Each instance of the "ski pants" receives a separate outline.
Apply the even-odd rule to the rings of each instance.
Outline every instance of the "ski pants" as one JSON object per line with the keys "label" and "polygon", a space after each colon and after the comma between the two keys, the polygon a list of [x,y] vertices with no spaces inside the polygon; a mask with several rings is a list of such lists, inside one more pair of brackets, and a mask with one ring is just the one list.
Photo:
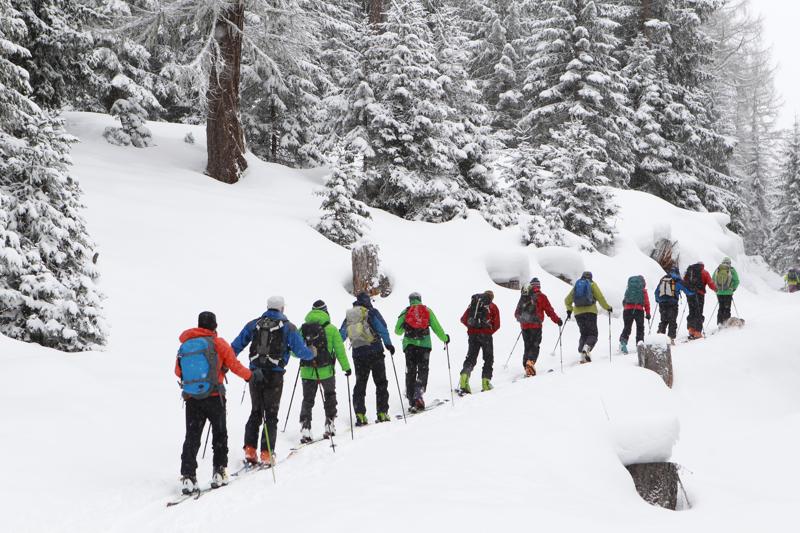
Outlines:
{"label": "ski pants", "polygon": [[718,294],[717,296],[719,309],[717,316],[717,325],[723,325],[731,316],[731,308],[733,295],[722,295]]}
{"label": "ski pants", "polygon": [[796,284],[790,284],[789,283],[788,288],[789,293],[793,293],[797,291],[798,289],[798,285]]}
{"label": "ski pants", "polygon": [[202,433],[207,419],[210,422],[213,434],[212,444],[213,454],[213,464],[214,470],[227,467],[228,456],[225,397],[224,395],[216,395],[201,399],[196,399],[189,397],[185,402],[185,410],[186,432],[181,459],[181,476],[196,477],[197,463],[196,457],[201,444]]}
{"label": "ski pants", "polygon": [[644,339],[644,324],[645,314],[644,310],[638,309],[625,309],[623,312],[623,329],[619,341],[627,343],[631,333],[634,319],[636,323],[636,342],[643,341]]}
{"label": "ski pants", "polygon": [[[249,386],[251,401],[251,411],[250,416],[245,426],[244,444],[258,449],[258,436],[261,432],[261,450],[271,450],[274,454],[276,443],[278,414],[283,387],[284,371],[269,370],[263,369],[264,380],[257,384],[250,381]],[[263,430],[262,421],[265,422],[268,431],[269,445]]]}
{"label": "ski pants", "polygon": [[404,350],[406,362],[406,374],[405,378],[406,384],[406,396],[409,402],[414,398],[414,393],[418,388],[422,394],[426,391],[429,373],[429,364],[431,348],[422,347],[412,344],[408,344]]}
{"label": "ski pants", "polygon": [[537,362],[540,350],[540,346],[542,338],[542,328],[530,328],[528,329],[522,329],[522,336],[524,344],[524,351],[522,363],[524,368],[528,360],[531,360],[534,364]]}
{"label": "ski pants", "polygon": [[302,379],[303,399],[301,406],[300,417],[300,421],[303,427],[311,428],[312,412],[321,383],[323,398],[323,402],[326,419],[331,420],[337,415],[337,401],[335,387],[335,376],[330,377],[322,380],[312,379]]}
{"label": "ski pants", "polygon": [[689,311],[687,319],[687,327],[695,330],[699,333],[703,331],[704,318],[703,313],[704,307],[705,295],[698,292],[695,295],[687,297],[687,302],[689,307]]}
{"label": "ski pants", "polygon": [[493,372],[493,362],[494,358],[493,351],[493,336],[490,334],[470,334],[468,337],[468,352],[461,371],[461,374],[471,375],[472,371],[476,365],[479,351],[482,351],[484,364],[482,371],[482,378],[491,379]]}
{"label": "ski pants", "polygon": [[672,340],[677,336],[678,300],[667,300],[659,302],[660,322],[656,333],[662,334],[666,333]]}
{"label": "ski pants", "polygon": [[581,352],[584,345],[589,345],[591,352],[598,340],[597,314],[592,312],[586,312],[584,313],[574,315],[580,332],[578,351]]}
{"label": "ski pants", "polygon": [[385,359],[383,351],[373,354],[354,356],[353,359],[356,379],[353,391],[353,397],[354,409],[356,414],[366,414],[366,405],[365,400],[367,387],[370,374],[371,372],[376,391],[376,409],[378,413],[387,413],[389,405],[388,380],[386,376]]}

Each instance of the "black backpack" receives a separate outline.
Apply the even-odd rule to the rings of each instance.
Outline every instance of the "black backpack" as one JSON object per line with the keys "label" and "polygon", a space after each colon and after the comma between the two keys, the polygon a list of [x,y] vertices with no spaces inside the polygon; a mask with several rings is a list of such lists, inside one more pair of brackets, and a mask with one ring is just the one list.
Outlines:
{"label": "black backpack", "polygon": [[538,299],[538,292],[534,292],[531,294],[522,294],[518,303],[516,315],[517,317],[517,321],[522,324],[541,324],[542,322],[537,315]]}
{"label": "black backpack", "polygon": [[798,275],[798,273],[796,269],[793,268],[788,270],[788,281],[796,283],[800,280],[800,275]]}
{"label": "black backpack", "polygon": [[703,266],[704,265],[697,264],[689,266],[687,269],[684,280],[688,289],[692,292],[696,292],[704,287],[703,276],[702,278]]}
{"label": "black backpack", "polygon": [[250,347],[250,362],[256,366],[264,368],[268,368],[277,366],[284,367],[285,363],[283,356],[285,344],[284,333],[284,323],[281,319],[269,317],[261,317],[256,321]]}
{"label": "black backpack", "polygon": [[308,347],[316,346],[317,352],[315,359],[311,360],[301,360],[300,366],[314,366],[315,361],[318,368],[333,364],[333,359],[328,348],[328,343],[325,328],[331,322],[326,322],[323,324],[316,322],[306,322],[301,327],[302,336],[305,343]]}
{"label": "black backpack", "polygon": [[492,328],[488,321],[489,305],[491,302],[491,296],[484,293],[480,293],[472,296],[468,317],[468,326],[472,328]]}

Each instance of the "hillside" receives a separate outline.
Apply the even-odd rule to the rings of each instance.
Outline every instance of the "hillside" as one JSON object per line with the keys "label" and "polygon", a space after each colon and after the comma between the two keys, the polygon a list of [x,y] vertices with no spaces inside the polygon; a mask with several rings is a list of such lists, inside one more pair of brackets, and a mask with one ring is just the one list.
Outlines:
{"label": "hillside", "polygon": [[[7,532],[246,531],[261,529],[316,531],[511,530],[623,532],[794,531],[800,492],[788,474],[800,470],[800,360],[793,328],[800,296],[777,292],[782,280],[743,254],[741,239],[725,230],[723,216],[683,211],[641,192],[615,191],[620,208],[614,257],[571,250],[522,248],[517,228],[496,231],[478,215],[438,225],[407,221],[374,210],[369,235],[378,244],[395,292],[375,304],[391,324],[417,290],[451,336],[449,367],[455,384],[466,350],[466,330],[459,321],[472,293],[493,289],[503,323],[495,339],[494,391],[469,396],[412,419],[358,429],[350,440],[345,378],[338,376],[337,452],[322,443],[306,448],[276,469],[277,484],[265,472],[169,510],[164,505],[178,493],[184,417],[173,367],[180,332],[195,326],[199,311],[215,311],[220,335],[231,342],[245,323],[264,312],[269,295],[284,295],[288,317],[299,326],[316,299],[324,299],[337,325],[354,298],[345,291],[350,273],[350,252],[323,238],[309,224],[319,213],[322,170],[299,172],[252,158],[245,179],[232,187],[204,177],[204,128],[149,122],[156,146],[145,149],[110,146],[100,134],[114,120],[104,115],[68,113],[67,130],[82,140],[73,150],[74,175],[81,183],[90,233],[98,245],[110,339],[105,351],[66,354],[0,337],[0,371],[10,378],[0,394],[0,446],[11,482],[0,487]],[[620,304],[628,276],[642,274],[651,290],[662,273],[648,255],[657,239],[667,235],[679,242],[682,269],[700,259],[711,269],[728,255],[743,281],[734,301],[747,326],[674,348],[675,387],[670,391],[655,374],[637,367],[635,356],[608,355],[608,315],[599,317],[600,339],[591,365],[576,366],[578,331],[573,320],[564,329],[562,352],[551,357],[559,328],[546,322],[537,378],[511,382],[521,374],[521,342],[506,369],[502,368],[520,331],[512,315],[519,293],[494,284],[492,278],[537,276],[560,317],[569,286],[554,276],[590,270],[615,312],[610,324],[614,355],[622,326]],[[649,506],[639,498],[609,436],[615,423],[678,418],[681,432],[671,459],[685,467],[682,477],[692,509],[675,512]],[[229,470],[241,461],[243,427],[250,410],[241,379],[228,376]],[[427,398],[450,398],[447,354],[435,340]],[[279,458],[299,440],[299,390],[285,432],[278,437]],[[292,360],[286,376],[279,427],[283,428],[297,365]],[[401,411],[391,359],[387,359],[391,415]],[[198,468],[201,483],[211,477],[211,449]],[[399,350],[393,359],[402,385],[405,359]],[[367,392],[368,417],[375,419],[373,385]],[[322,410],[316,405],[314,430],[321,434]],[[707,320],[715,303],[713,295],[705,302]],[[198,141],[191,146],[182,140],[190,130]]]}

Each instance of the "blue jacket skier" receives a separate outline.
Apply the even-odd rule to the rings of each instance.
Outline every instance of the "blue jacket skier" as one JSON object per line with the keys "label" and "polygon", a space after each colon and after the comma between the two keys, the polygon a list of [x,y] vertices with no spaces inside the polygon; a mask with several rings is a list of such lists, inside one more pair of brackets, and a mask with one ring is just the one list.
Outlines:
{"label": "blue jacket skier", "polygon": [[661,278],[655,291],[655,299],[659,306],[660,320],[657,332],[661,334],[667,333],[671,340],[671,344],[674,345],[674,340],[677,334],[677,323],[680,292],[685,293],[687,297],[696,294],[687,288],[682,278],[678,266],[673,266],[668,274]]}

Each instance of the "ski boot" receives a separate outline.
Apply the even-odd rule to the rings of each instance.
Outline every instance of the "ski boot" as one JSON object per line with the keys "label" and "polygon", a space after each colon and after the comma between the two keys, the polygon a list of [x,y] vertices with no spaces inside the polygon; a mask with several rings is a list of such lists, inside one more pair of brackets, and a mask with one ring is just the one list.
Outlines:
{"label": "ski boot", "polygon": [[214,489],[218,488],[229,483],[229,479],[227,475],[224,467],[215,468],[215,470],[211,482],[211,488]]}
{"label": "ski boot", "polygon": [[533,361],[528,359],[525,363],[525,372],[527,376],[535,376],[536,374],[536,369]]}
{"label": "ski boot", "polygon": [[387,413],[382,412],[377,414],[377,418],[376,423],[389,422],[391,421],[391,419]]}
{"label": "ski boot", "polygon": [[[365,414],[356,413],[356,421],[355,425],[358,427],[368,425],[368,420]],[[380,420],[380,415],[379,418]]]}
{"label": "ski boot", "polygon": [[494,388],[489,379],[487,378],[482,378],[482,391],[488,391],[493,389]]}
{"label": "ski boot", "polygon": [[624,354],[628,354],[627,343],[624,341],[620,341],[620,351]]}
{"label": "ski boot", "polygon": [[182,493],[187,495],[196,492],[198,492],[200,488],[195,476],[184,476],[182,479]]}
{"label": "ski boot", "polygon": [[245,452],[245,461],[247,462],[254,463],[258,461],[257,452],[256,448],[249,446],[245,446],[244,450]]}
{"label": "ski boot", "polygon": [[457,391],[460,396],[467,394],[471,394],[471,390],[469,384],[469,374],[462,373],[459,385],[459,390]]}
{"label": "ski boot", "polygon": [[301,436],[300,443],[303,444],[311,443],[313,441],[313,437],[311,431],[310,423],[304,422],[301,431]]}
{"label": "ski boot", "polygon": [[322,437],[325,439],[329,439],[335,435],[335,428],[333,419],[326,419],[324,432]]}
{"label": "ski boot", "polygon": [[582,361],[581,359],[581,364],[587,363],[591,363],[591,358],[590,354],[591,350],[590,346],[587,344],[585,344],[581,353]]}

